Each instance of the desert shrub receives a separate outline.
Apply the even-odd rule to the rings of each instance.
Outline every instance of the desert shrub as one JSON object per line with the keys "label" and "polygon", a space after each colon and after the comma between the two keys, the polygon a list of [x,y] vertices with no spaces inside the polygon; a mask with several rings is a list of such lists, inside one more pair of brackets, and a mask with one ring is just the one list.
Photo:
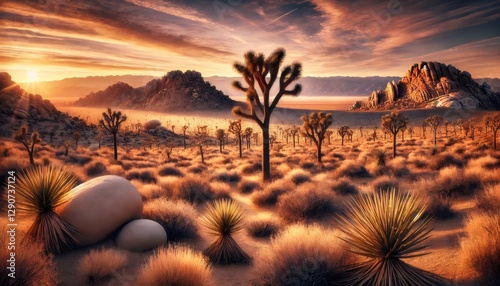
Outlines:
{"label": "desert shrub", "polygon": [[157,181],[157,177],[153,169],[132,169],[127,172],[125,176],[127,180],[137,180],[141,181],[145,183],[156,183]]}
{"label": "desert shrub", "polygon": [[52,255],[46,255],[42,244],[27,240],[23,240],[20,232],[16,232],[17,239],[15,253],[15,278],[12,278],[7,275],[12,272],[7,268],[11,266],[9,261],[11,250],[8,249],[8,240],[9,236],[6,233],[8,229],[3,228],[0,243],[0,285],[11,286],[59,285],[59,279],[54,261]]}
{"label": "desert shrub", "polygon": [[168,196],[169,192],[160,186],[155,184],[143,184],[139,181],[135,180],[132,180],[131,183],[138,189],[140,194],[143,201],[147,201],[153,199],[159,198],[163,196]]}
{"label": "desert shrub", "polygon": [[201,253],[194,252],[192,249],[182,246],[178,246],[161,249],[149,258],[139,271],[135,285],[169,285],[198,286],[205,286],[214,285],[211,276],[211,268],[206,262]]}
{"label": "desert shrub", "polygon": [[340,178],[332,183],[330,188],[333,191],[338,195],[344,196],[349,195],[355,195],[359,192],[357,187],[353,184],[351,182],[348,178]]}
{"label": "desert shrub", "polygon": [[227,183],[219,181],[215,181],[210,183],[210,187],[212,191],[212,198],[231,198],[230,191],[231,193],[231,187]]}
{"label": "desert shrub", "polygon": [[200,174],[204,172],[207,169],[206,166],[199,164],[191,166],[189,166],[187,171],[192,174]]}
{"label": "desert shrub", "polygon": [[385,175],[377,178],[371,183],[372,188],[374,192],[386,191],[389,190],[394,189],[398,189],[399,185],[397,180],[396,178]]}
{"label": "desert shrub", "polygon": [[361,196],[352,199],[345,211],[345,215],[338,218],[339,228],[346,236],[344,240],[350,247],[350,251],[366,258],[363,262],[356,265],[350,270],[349,276],[342,284],[351,285],[444,285],[443,281],[435,275],[407,264],[402,259],[423,255],[422,251],[427,245],[422,245],[430,236],[431,219],[424,216],[425,206],[418,197],[409,193],[396,192],[394,189],[390,191],[375,193],[373,195]]}
{"label": "desert shrub", "polygon": [[204,253],[212,263],[220,264],[249,263],[251,259],[249,255],[244,252],[232,237],[234,234],[243,228],[242,220],[243,216],[243,211],[239,203],[233,200],[227,199],[222,199],[210,203],[206,206],[205,213],[202,219],[202,225],[206,227],[212,235],[217,237],[216,241],[207,248]]}
{"label": "desert shrub", "polygon": [[127,257],[126,252],[114,249],[101,249],[97,250],[92,250],[81,259],[79,263],[78,272],[79,280],[85,285],[90,285],[104,283],[112,280],[117,273],[126,266],[128,258]]}
{"label": "desert shrub", "polygon": [[179,177],[183,176],[183,174],[179,169],[172,165],[163,165],[165,166],[161,166],[158,170],[158,174],[161,176],[174,176]]}
{"label": "desert shrub", "polygon": [[317,220],[336,212],[337,209],[334,198],[334,194],[322,186],[318,186],[311,183],[302,185],[295,190],[287,193],[283,195],[279,198],[277,206],[279,215],[286,221],[293,222]]}
{"label": "desert shrub", "polygon": [[293,190],[296,187],[290,181],[286,180],[278,180],[268,185],[261,191],[254,192],[252,195],[252,201],[256,206],[263,207],[268,207],[276,205],[280,196]]}
{"label": "desert shrub", "polygon": [[164,198],[152,200],[144,204],[143,215],[144,218],[153,220],[159,223],[166,230],[168,241],[178,241],[185,238],[195,238],[198,236],[197,229],[198,231],[197,220],[197,211],[192,205],[184,201],[172,201]]}
{"label": "desert shrub", "polygon": [[175,198],[182,199],[188,201],[192,203],[202,203],[213,199],[215,196],[214,192],[211,187],[209,182],[205,180],[195,176],[191,175],[187,175],[174,183],[172,187],[173,187],[172,194]]}
{"label": "desert shrub", "polygon": [[366,168],[364,167],[362,163],[351,160],[345,160],[335,172],[335,176],[340,177],[362,178],[370,177],[370,175]]}
{"label": "desert shrub", "polygon": [[451,199],[444,198],[436,195],[431,195],[427,198],[429,198],[429,202],[427,206],[426,213],[434,218],[443,220],[448,219],[455,217],[456,213],[453,210],[451,204]]}
{"label": "desert shrub", "polygon": [[65,162],[71,164],[81,165],[82,166],[90,162],[93,159],[89,156],[83,155],[70,155],[66,157]]}
{"label": "desert shrub", "polygon": [[245,226],[248,234],[253,237],[260,238],[266,238],[274,236],[281,230],[282,226],[281,222],[277,219],[272,217],[259,217],[246,222]]}
{"label": "desert shrub", "polygon": [[240,181],[238,185],[238,189],[239,189],[241,193],[248,194],[252,193],[255,190],[260,188],[260,183],[256,181],[247,179],[243,179],[245,180]]}
{"label": "desert shrub", "polygon": [[434,170],[438,170],[442,169],[446,167],[453,166],[460,168],[464,166],[464,161],[456,155],[455,155],[451,153],[442,153],[434,157],[434,160],[429,161],[429,166]]}
{"label": "desert shrub", "polygon": [[462,238],[460,242],[461,248],[461,255],[464,265],[468,268],[472,268],[480,275],[480,279],[484,285],[500,285],[500,273],[497,266],[500,265],[500,215],[498,211],[491,213],[480,212],[471,214],[467,219],[465,225],[465,229],[467,236]]}
{"label": "desert shrub", "polygon": [[377,166],[385,166],[388,160],[389,156],[387,152],[382,148],[380,148],[373,151],[372,155],[374,159],[377,164]]}
{"label": "desert shrub", "polygon": [[76,236],[76,230],[59,216],[56,212],[56,208],[62,205],[73,198],[77,194],[71,191],[77,181],[74,175],[61,169],[50,166],[44,166],[40,167],[31,167],[20,173],[16,182],[16,192],[17,202],[16,209],[21,213],[35,216],[35,220],[26,234],[38,242],[43,242],[46,251],[54,253],[60,253],[64,250],[73,248],[80,244]]}
{"label": "desert shrub", "polygon": [[100,161],[96,161],[90,163],[85,166],[85,172],[88,177],[93,177],[101,175],[107,172],[107,169],[105,164],[104,164]]}
{"label": "desert shrub", "polygon": [[486,187],[484,191],[477,196],[477,207],[484,211],[488,211],[492,212],[500,210],[500,184],[495,184],[497,185],[491,185]]}
{"label": "desert shrub", "polygon": [[217,170],[213,176],[212,175],[212,180],[214,180],[224,182],[238,182],[241,180],[241,176],[235,171],[237,170],[226,171],[228,170]]}
{"label": "desert shrub", "polygon": [[477,193],[482,187],[480,177],[476,174],[472,173],[468,173],[461,169],[454,167],[446,167],[448,168],[441,169],[437,178],[433,182],[429,182],[427,192],[439,194],[442,197],[453,198],[463,196],[471,196]]}
{"label": "desert shrub", "polygon": [[258,252],[256,256],[256,271],[260,276],[256,284],[260,285],[334,285],[344,277],[349,265],[354,262],[353,256],[342,247],[342,242],[338,237],[339,233],[330,229],[322,228],[316,225],[294,225],[289,227],[277,236],[272,239],[270,248]]}
{"label": "desert shrub", "polygon": [[294,169],[288,173],[285,177],[287,179],[291,180],[295,185],[299,185],[309,181],[311,180],[311,176],[310,172],[304,170],[299,168],[300,169]]}
{"label": "desert shrub", "polygon": [[245,165],[241,168],[241,172],[244,174],[252,174],[258,172],[262,170],[262,165],[260,162],[256,162],[254,163],[250,163]]}

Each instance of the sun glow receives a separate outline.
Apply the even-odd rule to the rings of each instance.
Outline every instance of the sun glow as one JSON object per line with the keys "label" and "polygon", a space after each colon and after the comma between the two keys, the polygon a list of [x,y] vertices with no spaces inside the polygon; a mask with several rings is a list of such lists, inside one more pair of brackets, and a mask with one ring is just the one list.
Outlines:
{"label": "sun glow", "polygon": [[31,70],[27,72],[27,74],[29,82],[37,82],[38,80],[38,72],[33,70]]}

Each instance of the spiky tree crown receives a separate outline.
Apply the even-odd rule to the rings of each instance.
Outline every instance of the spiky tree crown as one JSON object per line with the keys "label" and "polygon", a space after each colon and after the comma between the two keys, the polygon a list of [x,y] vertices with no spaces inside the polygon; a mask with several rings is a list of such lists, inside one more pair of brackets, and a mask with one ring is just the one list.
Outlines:
{"label": "spiky tree crown", "polygon": [[328,113],[320,112],[314,112],[309,115],[305,115],[301,117],[303,124],[302,128],[300,130],[301,133],[306,136],[311,138],[315,143],[322,141],[325,137],[325,133],[329,126],[333,123],[333,119],[332,114]]}
{"label": "spiky tree crown", "polygon": [[121,123],[122,123],[127,120],[127,116],[126,115],[122,115],[121,111],[112,111],[111,108],[108,108],[107,111],[102,113],[103,118],[99,122],[100,126],[107,130],[109,132],[113,134],[117,134],[119,130]]}
{"label": "spiky tree crown", "polygon": [[443,117],[439,115],[433,115],[426,119],[426,123],[430,126],[435,130],[443,123]]}
{"label": "spiky tree crown", "polygon": [[396,134],[404,127],[406,127],[408,123],[408,118],[402,114],[398,112],[392,112],[389,114],[387,114],[382,117],[381,123],[382,127],[390,132],[395,135]]}

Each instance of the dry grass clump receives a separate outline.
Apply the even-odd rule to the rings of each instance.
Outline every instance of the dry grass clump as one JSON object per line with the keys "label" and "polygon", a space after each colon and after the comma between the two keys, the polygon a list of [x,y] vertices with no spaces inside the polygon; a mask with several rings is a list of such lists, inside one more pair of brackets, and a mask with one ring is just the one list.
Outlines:
{"label": "dry grass clump", "polygon": [[188,201],[192,203],[203,203],[207,201],[211,200],[215,198],[215,193],[212,189],[209,182],[201,178],[197,177],[193,175],[188,175],[184,177],[173,183],[172,190],[172,194],[174,198],[182,199]]}
{"label": "dry grass clump", "polygon": [[349,265],[354,262],[353,256],[342,247],[342,241],[338,238],[339,233],[330,229],[322,228],[316,225],[294,225],[289,227],[276,237],[272,238],[270,249],[261,250],[257,255],[256,260],[256,271],[260,276],[257,285],[334,285],[343,278]]}
{"label": "dry grass clump", "polygon": [[302,185],[293,191],[283,195],[279,198],[277,206],[279,215],[287,222],[293,222],[318,220],[323,218],[336,212],[338,207],[335,204],[335,195],[324,186],[320,186],[310,183]]}
{"label": "dry grass clump", "polygon": [[369,177],[371,177],[369,173],[362,163],[352,160],[345,160],[335,172],[335,176],[338,177],[364,178]]}
{"label": "dry grass clump", "polygon": [[0,240],[0,285],[11,286],[44,285],[59,285],[59,279],[54,261],[52,255],[46,255],[44,251],[44,245],[27,240],[23,240],[20,232],[16,232],[17,240],[15,254],[15,278],[12,278],[7,275],[12,272],[7,268],[11,266],[9,261],[11,250],[8,249],[8,240],[9,236],[6,228],[2,228],[2,236]]}
{"label": "dry grass clump", "polygon": [[268,216],[266,217],[258,217],[246,222],[245,227],[248,234],[253,237],[258,238],[266,238],[275,236],[281,229],[282,225],[281,221],[273,217]]}
{"label": "dry grass clump", "polygon": [[157,177],[155,171],[152,169],[131,169],[125,174],[126,179],[131,180],[139,180],[145,183],[156,183],[157,181]]}
{"label": "dry grass clump", "polygon": [[399,187],[398,180],[391,176],[385,175],[375,179],[371,184],[373,191],[376,192],[385,191],[393,189],[398,189]]}
{"label": "dry grass clump", "polygon": [[254,192],[252,195],[252,201],[256,206],[263,207],[270,207],[276,205],[280,196],[284,194],[292,191],[295,187],[293,183],[288,180],[281,179],[283,180],[278,180],[268,185],[261,191]]}
{"label": "dry grass clump", "polygon": [[291,180],[295,185],[299,185],[310,181],[311,179],[311,173],[300,168],[298,169],[294,169],[287,174],[286,173],[285,179]]}
{"label": "dry grass clump", "polygon": [[143,184],[139,181],[135,180],[131,180],[132,184],[138,189],[140,194],[143,201],[147,201],[153,199],[161,197],[166,195],[167,193],[161,186],[154,184]]}
{"label": "dry grass clump", "polygon": [[463,169],[455,167],[447,167],[440,170],[438,176],[434,182],[430,182],[431,187],[430,185],[427,191],[440,194],[441,196],[454,198],[460,196],[464,196],[469,197],[476,194],[482,187],[481,181],[480,177],[476,174],[464,171]]}
{"label": "dry grass clump", "polygon": [[159,223],[166,230],[168,241],[178,241],[187,238],[194,238],[198,237],[197,215],[198,216],[196,209],[190,204],[184,201],[177,200],[177,201],[168,200],[164,198],[158,198],[160,199],[151,200],[144,204],[143,215],[144,218],[153,220]]}
{"label": "dry grass clump", "polygon": [[477,196],[477,207],[484,211],[489,211],[491,212],[500,211],[500,182],[499,184],[487,186],[484,191]]}
{"label": "dry grass clump", "polygon": [[84,285],[90,285],[99,284],[111,281],[118,273],[122,269],[126,266],[128,259],[126,252],[114,249],[102,249],[98,250],[92,250],[81,259],[79,263],[78,273],[79,279]]}
{"label": "dry grass clump", "polygon": [[234,182],[238,182],[241,180],[241,176],[238,174],[236,170],[226,171],[228,170],[223,169],[221,170],[216,170],[214,175],[212,176],[212,180],[214,180],[222,182],[227,182],[229,183]]}
{"label": "dry grass clump", "polygon": [[261,187],[260,183],[258,181],[247,179],[243,179],[245,180],[240,181],[238,185],[238,189],[239,189],[241,193],[248,194],[252,193],[253,192]]}
{"label": "dry grass clump", "polygon": [[84,170],[85,174],[89,177],[94,177],[106,174],[107,170],[107,168],[105,164],[103,162],[99,161],[94,161],[86,165]]}
{"label": "dry grass clump", "polygon": [[243,165],[241,168],[241,172],[244,174],[252,174],[258,172],[262,170],[262,164],[259,162],[254,162],[256,163],[251,163]]}
{"label": "dry grass clump", "polygon": [[460,242],[462,252],[461,256],[465,267],[474,269],[480,276],[483,285],[500,285],[500,273],[497,268],[500,264],[500,215],[497,210],[492,213],[480,212],[482,213],[472,213],[467,219],[465,225],[465,229],[467,236],[462,238]]}
{"label": "dry grass clump", "polygon": [[71,154],[65,158],[65,162],[69,164],[73,164],[82,166],[90,162],[93,159],[89,156],[85,155],[75,155]]}
{"label": "dry grass clump", "polygon": [[331,184],[330,189],[336,193],[336,194],[341,196],[354,195],[358,194],[359,192],[358,188],[353,184],[352,183],[350,179],[344,177],[339,179],[335,181]]}
{"label": "dry grass clump", "polygon": [[446,152],[439,154],[432,158],[434,159],[429,161],[429,166],[434,170],[438,170],[442,169],[446,167],[453,166],[460,168],[464,166],[465,164],[464,160],[457,155],[447,152]]}
{"label": "dry grass clump", "polygon": [[159,167],[158,171],[158,175],[161,176],[169,176],[182,177],[184,174],[177,168],[173,165],[169,164],[170,165],[164,165]]}
{"label": "dry grass clump", "polygon": [[187,247],[181,246],[176,246],[167,248],[161,249],[149,258],[147,262],[140,269],[135,285],[159,285],[174,286],[178,285],[189,286],[205,286],[214,285],[211,275],[211,268],[207,263],[201,253],[198,253]]}

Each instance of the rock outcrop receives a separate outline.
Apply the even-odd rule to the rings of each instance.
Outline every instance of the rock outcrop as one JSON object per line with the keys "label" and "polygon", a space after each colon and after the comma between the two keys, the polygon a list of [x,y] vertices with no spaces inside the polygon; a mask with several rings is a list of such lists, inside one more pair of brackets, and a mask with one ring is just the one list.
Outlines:
{"label": "rock outcrop", "polygon": [[192,71],[188,71],[184,72],[176,70],[168,73],[160,79],[156,79],[152,80],[142,87],[134,88],[125,83],[118,83],[113,85],[102,91],[92,93],[85,97],[78,100],[75,104],[81,106],[118,107],[124,108],[163,111],[190,110],[208,110],[222,108],[232,108],[235,103],[226,95],[204,80],[200,72]]}
{"label": "rock outcrop", "polygon": [[163,227],[158,223],[152,220],[144,219],[140,219],[129,222],[117,233],[116,242],[117,246],[123,249],[131,251],[135,251],[139,252],[149,250],[167,243],[167,235]]}
{"label": "rock outcrop", "polygon": [[360,107],[354,106],[351,109],[379,109],[402,108],[435,107],[448,107],[458,109],[496,109],[500,108],[500,93],[493,92],[487,83],[479,84],[474,80],[469,72],[465,71],[461,71],[454,66],[436,62],[421,62],[412,66],[398,83],[394,81],[388,82],[385,90],[381,90],[373,91],[367,102]]}

